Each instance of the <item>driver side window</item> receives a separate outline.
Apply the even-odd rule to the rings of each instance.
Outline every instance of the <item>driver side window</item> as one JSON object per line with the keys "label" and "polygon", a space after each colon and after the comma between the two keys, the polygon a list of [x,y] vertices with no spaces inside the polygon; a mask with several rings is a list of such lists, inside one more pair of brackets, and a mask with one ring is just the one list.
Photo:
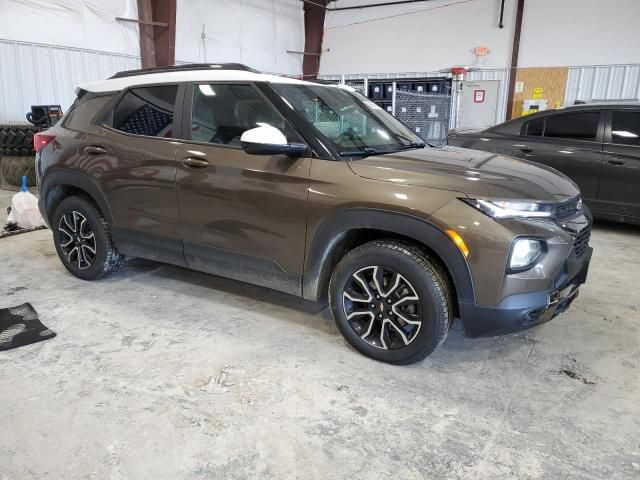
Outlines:
{"label": "driver side window", "polygon": [[292,135],[286,122],[269,102],[262,97],[251,85],[235,84],[200,84],[194,86],[192,106],[191,140],[206,143],[240,147],[240,138],[245,131],[261,126],[268,125],[278,128],[289,139]]}

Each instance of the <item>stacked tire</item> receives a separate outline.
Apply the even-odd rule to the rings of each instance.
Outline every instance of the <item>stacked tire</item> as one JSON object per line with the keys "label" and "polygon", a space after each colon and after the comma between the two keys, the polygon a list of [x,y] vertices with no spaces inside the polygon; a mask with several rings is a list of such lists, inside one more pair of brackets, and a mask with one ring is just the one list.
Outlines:
{"label": "stacked tire", "polygon": [[2,177],[7,184],[15,186],[20,186],[22,176],[26,175],[29,186],[36,186],[35,173],[35,153],[33,149],[33,137],[37,130],[33,125],[0,125],[0,146],[1,168]]}

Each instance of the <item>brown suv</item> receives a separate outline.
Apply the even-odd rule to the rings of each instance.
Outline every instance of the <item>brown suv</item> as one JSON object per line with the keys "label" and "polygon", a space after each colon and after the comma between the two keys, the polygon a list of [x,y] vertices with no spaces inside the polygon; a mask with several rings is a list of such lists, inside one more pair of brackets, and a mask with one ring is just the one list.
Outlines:
{"label": "brown suv", "polygon": [[348,87],[324,85],[261,74],[238,64],[196,65],[123,72],[107,80],[80,86],[77,100],[61,122],[35,137],[41,212],[52,229],[56,249],[66,269],[82,279],[93,280],[118,270],[126,255],[171,263],[275,289],[315,301],[328,300],[341,333],[363,354],[389,363],[408,364],[424,358],[444,340],[455,316],[461,318],[468,336],[490,335],[520,330],[550,319],[567,308],[585,280],[592,249],[588,245],[592,221],[574,182],[550,168],[500,155],[450,147],[432,149],[390,115]]}

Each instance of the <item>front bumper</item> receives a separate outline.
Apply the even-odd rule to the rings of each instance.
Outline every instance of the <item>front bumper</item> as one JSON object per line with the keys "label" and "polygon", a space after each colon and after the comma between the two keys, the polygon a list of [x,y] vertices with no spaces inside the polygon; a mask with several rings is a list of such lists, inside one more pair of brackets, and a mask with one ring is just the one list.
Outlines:
{"label": "front bumper", "polygon": [[513,295],[505,298],[495,307],[476,306],[475,304],[460,302],[460,315],[463,321],[465,335],[470,337],[491,336],[520,331],[548,321],[567,310],[570,305],[578,295],[580,285],[585,283],[592,254],[592,247],[587,247],[580,257],[576,257],[575,253],[567,260],[562,277],[561,283],[552,289]]}

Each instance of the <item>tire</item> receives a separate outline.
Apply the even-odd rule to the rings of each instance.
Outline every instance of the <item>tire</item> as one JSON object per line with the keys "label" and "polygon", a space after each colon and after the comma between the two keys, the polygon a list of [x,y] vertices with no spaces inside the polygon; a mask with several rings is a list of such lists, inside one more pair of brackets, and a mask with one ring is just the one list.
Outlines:
{"label": "tire", "polygon": [[[342,258],[336,267],[330,280],[329,293],[330,306],[337,326],[344,338],[357,350],[368,357],[391,364],[406,365],[420,361],[433,352],[445,340],[452,321],[452,296],[447,277],[438,265],[421,250],[412,244],[391,240],[376,240],[357,247]],[[373,280],[375,275],[378,281]]]}
{"label": "tire", "polygon": [[83,197],[73,196],[65,199],[56,207],[51,224],[55,247],[59,257],[68,271],[77,277],[86,280],[96,280],[116,272],[121,268],[125,257],[119,254],[113,242],[109,225],[100,211],[92,202]]}
{"label": "tire", "polygon": [[32,156],[2,156],[1,162],[2,170],[2,177],[6,183],[15,186],[20,186],[21,182],[22,176],[27,175],[27,183],[30,187],[36,185],[35,170],[35,158]]}
{"label": "tire", "polygon": [[[33,148],[33,136],[38,131],[37,127],[30,125],[0,125],[0,149],[4,150],[6,155],[21,155],[28,156],[35,155]],[[23,153],[10,153],[12,152],[25,152]]]}

